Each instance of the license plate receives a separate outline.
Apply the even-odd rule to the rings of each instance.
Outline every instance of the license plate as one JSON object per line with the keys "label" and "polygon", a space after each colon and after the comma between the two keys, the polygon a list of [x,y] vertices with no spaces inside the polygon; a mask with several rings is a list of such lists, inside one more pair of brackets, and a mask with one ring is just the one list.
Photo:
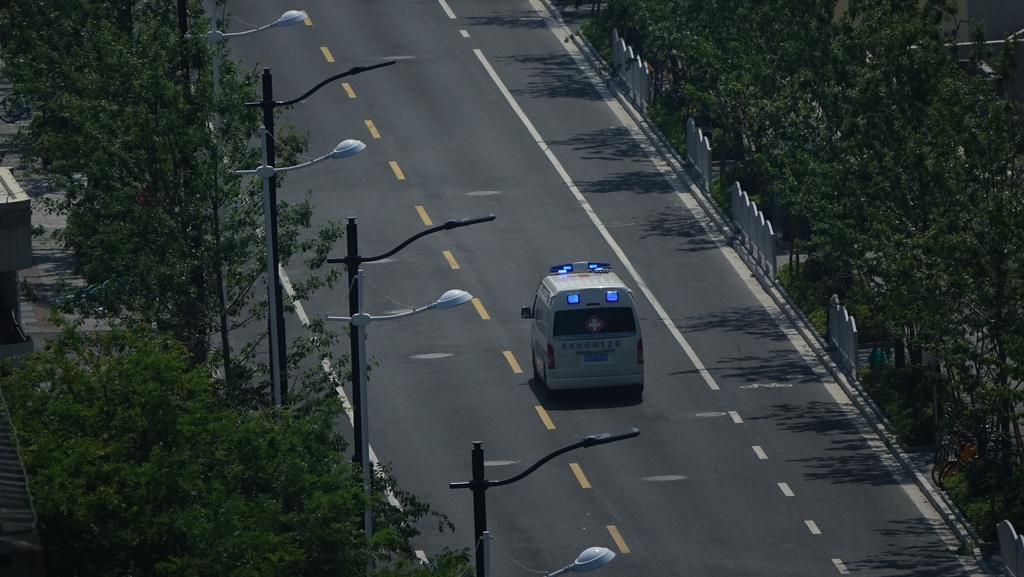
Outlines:
{"label": "license plate", "polygon": [[608,353],[599,353],[595,354],[584,354],[584,362],[602,362],[608,360]]}

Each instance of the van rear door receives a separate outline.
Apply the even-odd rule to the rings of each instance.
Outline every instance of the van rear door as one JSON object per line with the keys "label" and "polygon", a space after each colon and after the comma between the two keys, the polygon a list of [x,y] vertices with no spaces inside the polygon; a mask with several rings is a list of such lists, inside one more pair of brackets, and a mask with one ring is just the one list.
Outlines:
{"label": "van rear door", "polygon": [[639,335],[633,308],[626,306],[611,306],[607,307],[590,307],[555,311],[551,324],[552,338],[556,358],[554,378],[584,378],[590,376],[607,376],[630,375],[638,373],[637,346]]}

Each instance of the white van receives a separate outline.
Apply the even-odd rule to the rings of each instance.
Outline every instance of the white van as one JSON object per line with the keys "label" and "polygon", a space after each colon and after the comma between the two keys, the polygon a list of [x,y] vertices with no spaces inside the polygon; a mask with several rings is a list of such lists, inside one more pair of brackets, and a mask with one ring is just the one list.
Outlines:
{"label": "white van", "polygon": [[553,266],[538,287],[532,307],[522,307],[521,318],[532,319],[532,358],[535,377],[552,390],[626,386],[632,387],[637,394],[642,393],[644,382],[643,340],[632,293],[612,270],[609,263],[576,262],[568,264]]}

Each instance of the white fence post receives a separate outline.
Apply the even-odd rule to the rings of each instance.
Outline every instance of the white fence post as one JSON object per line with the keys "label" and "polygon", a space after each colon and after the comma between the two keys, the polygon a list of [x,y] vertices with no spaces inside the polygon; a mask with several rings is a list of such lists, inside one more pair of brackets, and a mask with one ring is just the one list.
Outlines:
{"label": "white fence post", "polygon": [[834,343],[850,366],[855,376],[858,365],[859,336],[854,318],[850,316],[845,306],[840,306],[838,296],[834,294],[830,301],[829,326],[829,341]]}
{"label": "white fence post", "polygon": [[773,227],[756,205],[741,188],[739,182],[734,182],[731,188],[732,212],[732,220],[741,233],[741,238],[748,246],[748,250],[755,259],[756,265],[760,267],[769,275],[774,276],[777,272],[777,262],[776,239]]}

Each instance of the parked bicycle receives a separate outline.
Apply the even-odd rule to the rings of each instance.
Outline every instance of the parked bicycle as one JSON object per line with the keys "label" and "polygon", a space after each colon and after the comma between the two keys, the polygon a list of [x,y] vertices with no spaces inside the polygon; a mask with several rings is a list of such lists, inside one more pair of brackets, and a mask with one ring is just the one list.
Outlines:
{"label": "parked bicycle", "polygon": [[9,93],[0,100],[0,120],[6,123],[11,124],[18,122],[23,119],[29,117],[32,113],[31,102],[25,100],[15,92]]}

